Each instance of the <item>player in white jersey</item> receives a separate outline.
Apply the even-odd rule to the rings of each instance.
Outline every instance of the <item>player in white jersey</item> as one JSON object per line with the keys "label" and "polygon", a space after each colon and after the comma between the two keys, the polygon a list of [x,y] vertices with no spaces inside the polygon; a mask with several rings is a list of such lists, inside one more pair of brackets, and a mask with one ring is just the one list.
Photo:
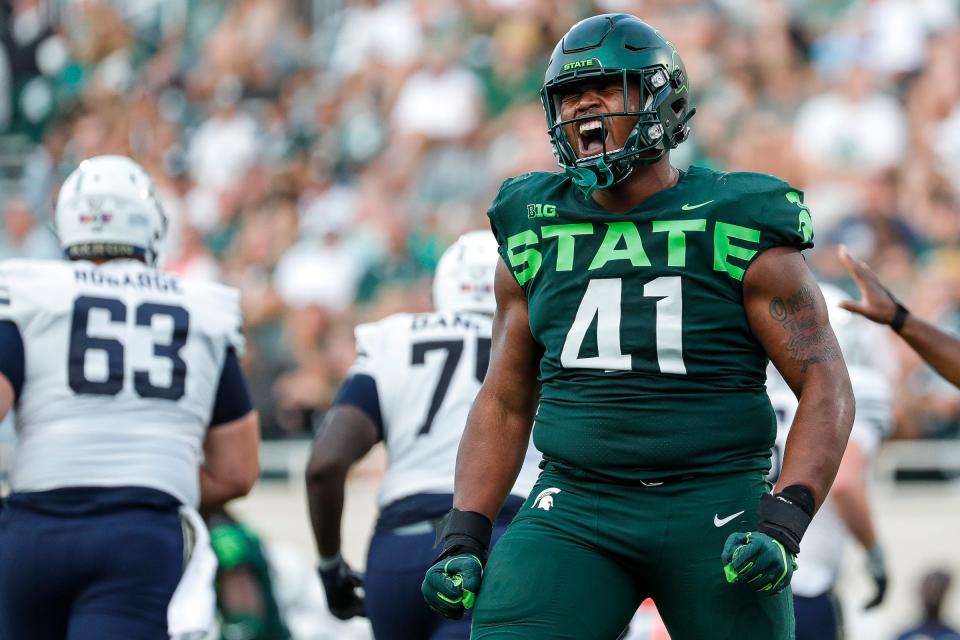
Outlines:
{"label": "player in white jersey", "polygon": [[[870,323],[841,308],[838,303],[847,298],[838,288],[821,284],[831,322],[846,360],[857,405],[856,417],[845,453],[830,493],[806,532],[798,570],[794,573],[791,585],[794,596],[797,640],[833,640],[842,637],[842,618],[839,604],[833,596],[833,588],[842,564],[846,544],[851,536],[867,551],[868,570],[876,584],[876,595],[865,607],[871,608],[881,603],[886,592],[887,578],[883,551],[874,528],[867,491],[867,474],[870,464],[891,427],[892,415],[891,368],[894,358],[888,338],[879,326]],[[772,405],[777,415],[778,431],[772,462],[770,481],[775,482],[779,474],[785,442],[798,405],[797,399],[775,368],[769,366],[767,386]]]}
{"label": "player in white jersey", "polygon": [[[376,637],[396,640],[469,638],[469,622],[446,620],[430,613],[419,590],[424,569],[433,562],[437,522],[452,508],[456,454],[468,413],[483,381],[489,361],[493,313],[496,307],[493,291],[494,272],[499,259],[496,241],[487,230],[467,233],[443,253],[434,277],[433,294],[436,313],[399,314],[356,328],[357,358],[316,439],[306,475],[312,523],[320,557],[319,569],[331,611],[340,618],[368,615]],[[380,514],[368,556],[363,599],[358,592],[361,582],[340,557],[340,531],[346,471],[379,441],[385,442],[388,464],[379,494]],[[494,538],[503,532],[536,481],[539,453],[531,446],[519,477],[497,523]]]}
{"label": "player in white jersey", "polygon": [[14,408],[18,441],[10,474],[11,493],[0,519],[0,636],[5,640],[159,640],[192,628],[168,608],[183,573],[191,545],[184,527],[202,540],[204,532],[194,510],[199,504],[216,505],[248,492],[257,478],[258,423],[238,362],[243,347],[237,291],[217,284],[187,281],[158,271],[153,265],[167,225],[149,177],[135,162],[120,156],[101,156],[84,161],[65,182],[58,197],[55,224],[67,261],[0,261],[0,419]]}

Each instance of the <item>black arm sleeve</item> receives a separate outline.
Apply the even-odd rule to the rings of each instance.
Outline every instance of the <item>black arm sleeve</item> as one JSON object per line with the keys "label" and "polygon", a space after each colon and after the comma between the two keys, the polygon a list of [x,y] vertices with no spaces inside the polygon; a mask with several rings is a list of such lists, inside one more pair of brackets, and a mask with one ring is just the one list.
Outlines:
{"label": "black arm sleeve", "polygon": [[18,327],[13,321],[3,320],[0,324],[0,371],[9,381],[13,388],[15,400],[20,397],[25,377],[25,359],[23,342]]}
{"label": "black arm sleeve", "polygon": [[253,406],[248,387],[235,352],[231,347],[227,352],[220,378],[213,410],[209,424],[213,427],[234,421],[244,416],[252,410]]}

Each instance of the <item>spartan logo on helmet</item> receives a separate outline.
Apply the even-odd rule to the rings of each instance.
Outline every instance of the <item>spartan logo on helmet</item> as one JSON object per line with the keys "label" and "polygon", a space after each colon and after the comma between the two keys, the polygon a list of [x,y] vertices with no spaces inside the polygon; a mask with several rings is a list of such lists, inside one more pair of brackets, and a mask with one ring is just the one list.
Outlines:
{"label": "spartan logo on helmet", "polygon": [[[690,106],[688,81],[685,68],[674,46],[660,33],[636,17],[625,14],[603,14],[586,19],[574,25],[555,47],[546,72],[541,94],[550,137],[560,165],[576,184],[588,194],[594,190],[608,188],[626,178],[636,166],[655,163],[689,136],[688,122],[696,110]],[[560,114],[560,97],[572,84],[599,79],[623,82],[623,110],[609,113],[581,115],[563,120]],[[599,118],[603,152],[579,159],[575,152],[575,141],[570,141],[563,127],[576,124]],[[634,116],[637,121],[620,149],[608,149],[606,135],[610,125],[608,118]],[[628,88],[639,89],[639,105],[631,109]]]}
{"label": "spartan logo on helmet", "polygon": [[540,492],[537,496],[532,505],[532,508],[539,509],[546,511],[550,511],[554,505],[554,500],[553,496],[561,492],[560,488],[551,487]]}

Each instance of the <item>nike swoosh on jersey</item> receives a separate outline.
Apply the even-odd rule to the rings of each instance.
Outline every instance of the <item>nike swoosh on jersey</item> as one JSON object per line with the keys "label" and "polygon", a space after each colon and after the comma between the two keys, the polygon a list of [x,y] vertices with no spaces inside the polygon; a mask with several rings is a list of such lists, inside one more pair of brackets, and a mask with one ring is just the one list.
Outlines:
{"label": "nike swoosh on jersey", "polygon": [[718,514],[715,514],[713,522],[714,522],[714,526],[718,528],[722,527],[744,513],[746,511],[741,511],[721,519]]}
{"label": "nike swoosh on jersey", "polygon": [[693,206],[688,203],[682,205],[681,210],[688,211],[696,209],[708,205],[716,200],[710,200]]}

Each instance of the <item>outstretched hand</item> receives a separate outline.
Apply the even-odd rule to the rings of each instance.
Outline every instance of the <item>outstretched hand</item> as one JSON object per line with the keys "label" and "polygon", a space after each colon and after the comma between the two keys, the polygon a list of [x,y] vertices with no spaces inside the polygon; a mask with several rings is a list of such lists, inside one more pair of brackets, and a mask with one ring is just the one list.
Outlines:
{"label": "outstretched hand", "polygon": [[863,262],[850,255],[846,247],[841,245],[838,250],[838,257],[856,283],[860,291],[861,297],[860,301],[842,301],[839,306],[849,311],[862,315],[875,322],[889,325],[893,320],[897,310],[896,303],[887,290],[883,287],[875,273]]}

